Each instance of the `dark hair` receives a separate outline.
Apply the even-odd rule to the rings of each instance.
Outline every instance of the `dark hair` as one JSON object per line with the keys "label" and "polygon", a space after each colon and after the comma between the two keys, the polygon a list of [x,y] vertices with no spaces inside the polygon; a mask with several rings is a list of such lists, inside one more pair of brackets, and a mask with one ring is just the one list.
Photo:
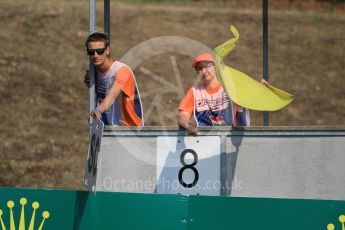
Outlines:
{"label": "dark hair", "polygon": [[95,33],[90,34],[87,39],[85,43],[86,48],[88,48],[88,43],[90,42],[94,42],[103,41],[105,43],[105,47],[108,47],[110,45],[110,41],[108,36],[106,34],[98,32],[93,32]]}

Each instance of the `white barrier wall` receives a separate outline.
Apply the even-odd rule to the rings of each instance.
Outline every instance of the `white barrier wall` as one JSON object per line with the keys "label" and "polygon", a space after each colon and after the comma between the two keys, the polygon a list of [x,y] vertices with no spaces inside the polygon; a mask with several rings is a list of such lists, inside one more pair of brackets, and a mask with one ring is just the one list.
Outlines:
{"label": "white barrier wall", "polygon": [[[102,140],[97,163],[97,174],[94,180],[96,191],[107,191],[157,193],[172,193],[235,196],[256,197],[274,197],[345,200],[345,127],[326,127],[322,128],[302,127],[251,127],[244,130],[233,130],[229,127],[219,127],[210,129],[202,128],[198,137],[185,136],[184,132],[171,128],[143,127],[139,128],[107,127],[103,132]],[[86,173],[86,181],[92,181],[91,174]]]}

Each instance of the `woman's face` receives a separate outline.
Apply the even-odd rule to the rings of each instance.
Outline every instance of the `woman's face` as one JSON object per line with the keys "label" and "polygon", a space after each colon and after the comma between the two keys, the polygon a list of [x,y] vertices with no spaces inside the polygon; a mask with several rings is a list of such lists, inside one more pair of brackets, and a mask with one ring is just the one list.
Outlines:
{"label": "woman's face", "polygon": [[202,61],[198,63],[195,69],[197,73],[198,77],[200,77],[204,84],[207,84],[211,82],[216,79],[217,79],[215,66],[213,62],[207,61]]}

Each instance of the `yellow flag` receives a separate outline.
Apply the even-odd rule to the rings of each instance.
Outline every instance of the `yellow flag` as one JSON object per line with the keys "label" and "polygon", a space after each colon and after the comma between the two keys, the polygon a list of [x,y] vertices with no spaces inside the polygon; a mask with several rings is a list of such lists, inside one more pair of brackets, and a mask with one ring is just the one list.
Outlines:
{"label": "yellow flag", "polygon": [[264,111],[275,111],[287,105],[293,100],[294,96],[270,85],[264,85],[258,82],[249,76],[233,68],[226,66],[223,62],[224,58],[232,51],[235,46],[235,42],[239,39],[239,34],[237,30],[233,25],[230,29],[234,36],[234,37],[215,48],[216,64],[217,72],[225,90],[232,101],[239,105],[253,110]]}

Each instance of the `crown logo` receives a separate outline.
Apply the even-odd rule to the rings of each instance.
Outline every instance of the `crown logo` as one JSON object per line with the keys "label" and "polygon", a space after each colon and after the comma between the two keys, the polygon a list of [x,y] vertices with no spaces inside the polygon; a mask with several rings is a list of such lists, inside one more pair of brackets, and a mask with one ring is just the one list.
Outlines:
{"label": "crown logo", "polygon": [[[18,230],[26,230],[25,219],[25,206],[27,203],[27,199],[25,198],[21,198],[20,200],[21,210],[20,219],[18,227]],[[27,229],[28,230],[34,230],[35,224],[36,215],[36,211],[39,207],[39,203],[36,201],[32,203],[32,207],[33,209],[29,225]],[[10,200],[7,203],[7,207],[9,208],[10,212],[10,225],[9,230],[16,230],[13,208],[15,205],[14,201]],[[42,220],[37,230],[42,230],[45,220],[49,218],[50,214],[48,211],[43,211],[42,214],[43,219]],[[0,208],[0,224],[2,228],[2,230],[6,230],[7,229],[4,222],[2,217],[3,213],[3,212]]]}
{"label": "crown logo", "polygon": [[[339,222],[340,222],[342,226],[342,230],[345,230],[345,225],[344,227],[345,219],[345,215],[340,215],[339,218]],[[334,230],[335,228],[334,224],[331,223],[327,225],[327,230]]]}

